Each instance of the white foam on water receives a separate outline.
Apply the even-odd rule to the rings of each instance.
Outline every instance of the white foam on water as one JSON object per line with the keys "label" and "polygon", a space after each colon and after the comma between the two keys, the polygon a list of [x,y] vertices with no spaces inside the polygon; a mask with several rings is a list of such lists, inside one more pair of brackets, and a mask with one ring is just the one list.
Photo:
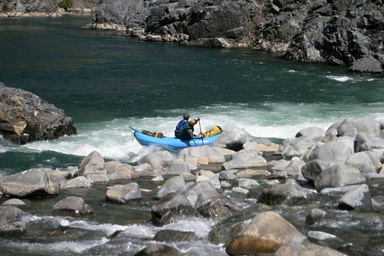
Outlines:
{"label": "white foam on water", "polygon": [[325,76],[328,78],[332,80],[335,80],[339,82],[345,82],[353,80],[353,78],[348,76]]}
{"label": "white foam on water", "polygon": [[215,222],[209,219],[197,218],[184,218],[172,223],[163,226],[164,229],[169,229],[182,231],[187,232],[194,232],[196,236],[200,237],[201,238],[207,238],[208,235],[211,230],[212,226],[216,223]]}
{"label": "white foam on water", "polygon": [[71,241],[64,241],[51,243],[23,242],[14,242],[10,241],[2,245],[11,248],[16,248],[20,249],[24,251],[36,252],[61,252],[63,251],[77,253],[81,253],[86,251],[94,247],[102,245],[108,242],[108,238],[103,238],[99,240],[93,240],[77,242]]}
{"label": "white foam on water", "polygon": [[195,126],[195,132],[204,131],[210,130],[213,126],[218,125],[224,130],[236,128],[244,131],[252,137],[281,138],[293,138],[298,131],[313,126],[322,127],[325,131],[332,123],[342,121],[348,117],[357,117],[361,116],[384,119],[381,113],[382,106],[377,104],[365,106],[356,105],[347,108],[343,105],[318,104],[266,103],[262,105],[252,106],[248,104],[236,104],[203,106],[197,109],[182,109],[162,111],[162,116],[139,118],[122,118],[109,121],[78,124],[78,135],[68,136],[55,140],[30,143],[22,147],[31,150],[52,151],[81,156],[85,156],[94,151],[98,151],[103,157],[127,161],[136,161],[146,154],[159,148],[143,147],[136,141],[128,124],[140,130],[145,129],[154,132],[161,132],[166,136],[173,136],[175,126],[183,114],[187,113],[193,118],[201,118],[201,122]]}

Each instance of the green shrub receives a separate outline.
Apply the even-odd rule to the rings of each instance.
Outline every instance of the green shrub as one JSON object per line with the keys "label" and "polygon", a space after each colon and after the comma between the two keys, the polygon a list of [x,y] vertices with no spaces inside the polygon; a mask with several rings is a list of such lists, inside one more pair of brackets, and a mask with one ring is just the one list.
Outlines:
{"label": "green shrub", "polygon": [[73,8],[74,3],[73,0],[63,0],[59,5],[59,7],[64,9],[67,10],[71,8]]}

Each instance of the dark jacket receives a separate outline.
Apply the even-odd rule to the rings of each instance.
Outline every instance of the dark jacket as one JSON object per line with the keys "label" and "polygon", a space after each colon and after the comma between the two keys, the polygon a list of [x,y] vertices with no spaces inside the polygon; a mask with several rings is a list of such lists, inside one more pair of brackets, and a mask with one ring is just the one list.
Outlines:
{"label": "dark jacket", "polygon": [[195,138],[197,138],[197,136],[193,134],[194,130],[193,126],[190,125],[188,121],[187,123],[185,123],[181,131],[180,137],[178,138],[185,140]]}
{"label": "dark jacket", "polygon": [[184,125],[185,125],[186,122],[187,124],[187,120],[181,119],[183,120],[180,120],[178,124],[176,126],[174,133],[175,133],[175,137],[178,138],[179,138]]}

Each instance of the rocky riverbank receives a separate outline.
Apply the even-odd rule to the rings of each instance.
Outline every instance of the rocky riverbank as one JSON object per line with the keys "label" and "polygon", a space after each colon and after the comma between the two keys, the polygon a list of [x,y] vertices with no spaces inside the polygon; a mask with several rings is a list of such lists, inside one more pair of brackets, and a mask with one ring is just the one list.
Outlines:
{"label": "rocky riverbank", "polygon": [[96,9],[93,23],[87,26],[91,28],[104,29],[125,26],[127,31],[121,34],[137,37],[141,40],[173,42],[179,42],[185,45],[194,46],[226,48],[231,47],[244,47],[257,49],[274,53],[285,58],[297,61],[315,63],[324,63],[347,66],[352,71],[358,72],[383,73],[384,62],[383,51],[384,5],[382,1],[373,0],[367,1],[317,1],[313,0],[301,1],[276,0],[272,1],[227,1],[223,0],[215,1],[175,1],[103,0]]}
{"label": "rocky riverbank", "polygon": [[98,4],[98,1],[94,0],[69,0],[53,1],[39,0],[35,1],[29,0],[22,1],[12,0],[8,0],[0,2],[0,18],[11,17],[57,17],[61,16],[65,14],[83,14],[90,15],[94,11]]}
{"label": "rocky riverbank", "polygon": [[[337,222],[340,214],[350,219],[370,218],[383,221],[383,203],[382,192],[384,176],[382,168],[384,148],[383,124],[376,120],[365,118],[348,118],[330,126],[327,130],[316,127],[309,127],[297,132],[296,136],[277,144],[263,138],[249,143],[247,134],[238,129],[226,130],[212,146],[193,147],[174,152],[159,150],[148,154],[135,163],[128,164],[116,161],[106,161],[96,150],[85,157],[76,169],[58,171],[44,168],[32,169],[16,174],[1,177],[1,191],[4,203],[0,208],[0,233],[21,236],[27,231],[28,223],[21,217],[26,213],[22,210],[23,198],[41,198],[58,195],[64,191],[71,190],[75,195],[60,200],[52,208],[52,214],[67,214],[81,218],[92,214],[92,209],[82,197],[83,191],[101,183],[110,184],[105,191],[105,196],[110,204],[125,204],[136,202],[151,206],[151,217],[149,221],[154,225],[163,226],[182,216],[196,216],[213,219],[218,222],[209,233],[209,242],[223,245],[228,255],[253,255],[269,253],[276,255],[379,255],[384,248],[368,248],[372,254],[368,254],[356,238],[346,230],[334,229],[327,232],[319,230],[322,224],[329,222]],[[170,230],[163,230],[158,232],[143,250],[135,255],[150,255],[154,251],[163,252],[158,255],[183,255],[175,247],[165,244],[155,244],[156,241],[181,241],[197,239],[195,234]],[[150,198],[143,196],[147,191],[140,187],[141,179],[149,179],[159,186]],[[122,239],[117,233],[107,239]],[[12,196],[20,200],[5,201]]]}

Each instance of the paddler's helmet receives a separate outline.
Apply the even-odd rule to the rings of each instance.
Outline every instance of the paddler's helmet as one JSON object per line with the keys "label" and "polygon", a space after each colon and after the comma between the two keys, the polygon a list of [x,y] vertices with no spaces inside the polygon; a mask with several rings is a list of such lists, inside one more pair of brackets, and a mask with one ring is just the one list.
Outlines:
{"label": "paddler's helmet", "polygon": [[183,115],[183,119],[185,120],[189,120],[190,116],[188,114],[184,114],[186,115]]}

